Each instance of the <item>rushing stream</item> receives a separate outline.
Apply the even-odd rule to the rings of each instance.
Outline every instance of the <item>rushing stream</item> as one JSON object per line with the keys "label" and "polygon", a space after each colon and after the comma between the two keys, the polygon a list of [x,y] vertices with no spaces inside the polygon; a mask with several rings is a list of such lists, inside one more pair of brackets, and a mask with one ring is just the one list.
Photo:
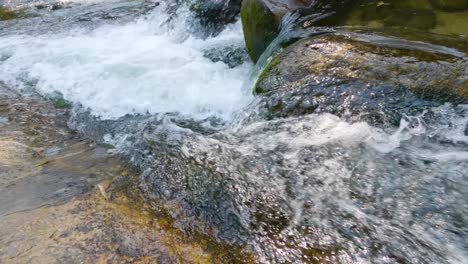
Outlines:
{"label": "rushing stream", "polygon": [[[47,97],[61,96],[75,104],[69,125],[86,135],[116,146],[142,171],[141,181],[148,196],[176,202],[182,206],[183,212],[173,212],[182,228],[196,228],[230,242],[250,244],[262,262],[281,263],[321,262],[342,263],[467,263],[468,252],[468,105],[443,104],[425,109],[416,115],[402,117],[399,127],[376,127],[363,121],[353,122],[325,113],[269,120],[264,120],[255,114],[258,108],[250,88],[253,65],[247,58],[240,22],[230,24],[219,34],[207,37],[200,25],[186,7],[176,6],[175,2],[73,0],[60,2],[64,7],[54,11],[36,8],[37,1],[2,1],[5,5],[30,8],[32,16],[17,20],[0,21],[0,82],[25,94],[38,93]],[[45,5],[56,2],[44,1]]]}

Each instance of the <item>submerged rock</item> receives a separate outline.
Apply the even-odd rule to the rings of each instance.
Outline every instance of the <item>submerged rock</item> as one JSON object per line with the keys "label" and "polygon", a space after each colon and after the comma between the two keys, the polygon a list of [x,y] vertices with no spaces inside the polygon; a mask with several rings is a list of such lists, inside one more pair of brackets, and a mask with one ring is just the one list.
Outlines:
{"label": "submerged rock", "polygon": [[402,114],[420,110],[424,107],[437,105],[444,102],[468,103],[468,65],[463,53],[444,54],[444,49],[436,46],[411,43],[393,38],[390,39],[367,35],[335,34],[304,39],[295,43],[273,58],[260,76],[255,87],[255,93],[260,95],[265,104],[267,110],[265,114],[270,117],[281,117],[301,115],[316,112],[326,112],[344,116],[366,116],[367,120],[379,123],[385,120],[397,123]]}
{"label": "submerged rock", "polygon": [[395,0],[378,2],[372,1],[361,1],[347,12],[346,16],[338,17],[333,21],[328,23],[335,25],[370,25],[374,27],[389,26],[407,27],[412,28],[426,30],[433,28],[436,23],[436,19],[435,14],[430,4],[424,0],[420,1],[408,1]]}
{"label": "submerged rock", "polygon": [[[399,30],[410,30],[418,32],[429,32],[448,35],[468,35],[467,27],[463,26],[467,23],[467,1],[435,1],[423,0],[407,1],[401,0],[379,1],[364,0],[356,1],[321,1],[269,0],[247,0],[242,3],[241,15],[247,49],[252,60],[256,63],[263,52],[279,33],[282,20],[288,13],[298,13],[298,26],[305,28],[313,27],[320,28],[339,27],[344,26],[353,28],[362,27],[369,29],[397,28]],[[413,37],[419,34],[415,33]]]}
{"label": "submerged rock", "polygon": [[439,8],[443,10],[451,11],[455,11],[468,10],[468,1],[464,0],[430,0],[431,3],[437,8]]}
{"label": "submerged rock", "polygon": [[468,22],[466,12],[461,9],[454,12],[439,8],[435,5],[431,4],[429,0],[408,1],[394,0],[378,2],[374,1],[360,1],[360,3],[352,7],[342,16],[336,16],[325,22],[329,26],[357,26],[378,29],[394,27],[400,30],[406,30],[410,29],[414,31],[425,32],[429,32],[447,35],[468,35],[467,29],[464,25]]}
{"label": "submerged rock", "polygon": [[352,1],[320,1],[307,0],[303,1],[293,0],[245,0],[242,2],[241,15],[246,46],[250,56],[255,63],[263,52],[278,34],[280,29],[280,25],[283,17],[289,13],[297,11],[303,16],[312,16],[314,22],[320,20],[333,14],[337,14],[347,7],[347,3]]}
{"label": "submerged rock", "polygon": [[[465,161],[425,160],[413,152],[419,141],[407,142],[401,149],[394,147],[394,140],[407,137],[407,132],[386,135],[362,122],[350,124],[331,114],[323,114],[280,119],[256,123],[237,129],[221,131],[210,135],[203,135],[160,120],[139,122],[141,131],[127,137],[130,157],[143,170],[142,181],[147,195],[178,203],[184,208],[180,211],[171,210],[179,225],[199,229],[201,225],[193,219],[199,219],[210,228],[203,229],[231,242],[253,245],[261,263],[316,263],[312,259],[319,263],[356,263],[361,258],[373,263],[385,263],[386,258],[399,259],[403,263],[411,261],[421,263],[436,259],[438,263],[447,263],[445,254],[429,239],[419,238],[406,223],[412,221],[422,229],[433,224],[423,220],[420,212],[428,210],[444,223],[459,225],[460,214],[456,212],[463,200],[443,199],[442,203],[433,204],[426,201],[427,197],[443,197],[444,188],[432,188],[438,181],[446,178],[448,168],[453,167],[450,176],[460,180],[467,165]],[[451,195],[462,196],[462,189],[450,189]],[[451,216],[435,208],[450,207]],[[463,151],[461,146],[453,151]],[[416,127],[417,121],[408,128]],[[380,142],[374,146],[373,139]]]}

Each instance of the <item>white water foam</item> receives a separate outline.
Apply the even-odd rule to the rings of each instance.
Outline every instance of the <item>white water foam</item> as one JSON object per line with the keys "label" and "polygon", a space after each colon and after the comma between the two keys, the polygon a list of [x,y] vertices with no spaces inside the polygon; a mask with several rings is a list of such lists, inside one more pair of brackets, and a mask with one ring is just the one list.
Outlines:
{"label": "white water foam", "polygon": [[126,1],[124,0],[0,0],[0,4],[9,8],[19,9],[26,8],[39,5],[56,4],[60,5],[73,4],[82,4],[84,5],[89,4],[108,3]]}
{"label": "white water foam", "polygon": [[217,37],[203,40],[188,35],[182,16],[172,24],[177,27],[162,26],[169,17],[162,11],[164,7],[160,7],[150,15],[135,22],[124,25],[109,25],[100,27],[90,32],[82,29],[71,29],[67,34],[34,36],[22,35],[11,35],[0,38],[0,58],[8,58],[0,63],[0,80],[13,87],[24,88],[33,83],[36,90],[45,95],[58,91],[68,100],[79,103],[96,115],[106,119],[114,119],[126,114],[176,112],[196,118],[203,118],[213,115],[222,118],[229,118],[232,113],[246,104],[252,99],[250,93],[242,91],[243,83],[252,67],[249,62],[232,69],[222,62],[213,62],[203,55],[203,51],[224,43],[243,45],[243,34],[239,23],[228,28]]}

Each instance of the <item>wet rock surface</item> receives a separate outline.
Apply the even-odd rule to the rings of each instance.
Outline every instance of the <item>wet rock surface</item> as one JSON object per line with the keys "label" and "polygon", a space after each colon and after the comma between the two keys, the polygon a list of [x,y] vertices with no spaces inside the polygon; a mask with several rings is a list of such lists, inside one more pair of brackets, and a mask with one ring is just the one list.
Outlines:
{"label": "wet rock surface", "polygon": [[[55,108],[53,103],[35,97],[29,98],[20,97],[13,91],[0,87],[0,263],[199,263],[254,263],[254,259],[241,249],[217,242],[211,238],[194,232],[185,232],[177,228],[173,219],[167,212],[150,206],[141,194],[137,171],[128,166],[122,157],[113,153],[107,145],[100,146],[89,140],[84,139],[68,128],[69,109]],[[176,210],[178,204],[172,204],[171,209]]]}
{"label": "wet rock surface", "polygon": [[241,9],[241,0],[192,0],[189,1],[190,5],[190,10],[195,13],[197,19],[199,20],[201,25],[208,35],[215,35],[221,32],[227,24],[233,23],[236,21]]}
{"label": "wet rock surface", "polygon": [[218,61],[226,63],[230,68],[233,68],[240,65],[249,60],[248,54],[244,48],[240,48],[236,46],[227,46],[222,48],[214,49],[209,49],[205,50],[204,55],[212,61],[217,63]]}
{"label": "wet rock surface", "polygon": [[[441,240],[420,237],[419,233],[428,228],[446,236],[453,230],[450,240],[459,245],[464,243],[459,235],[467,217],[463,216],[463,190],[466,167],[462,144],[457,146],[446,141],[451,153],[460,153],[460,160],[449,160],[429,154],[438,151],[436,145],[439,135],[408,142],[396,149],[394,139],[412,137],[410,133],[418,133],[418,122],[431,121],[431,114],[422,119],[408,118],[408,124],[387,138],[383,132],[364,123],[349,124],[332,115],[322,114],[255,123],[238,129],[220,131],[210,135],[203,135],[157,119],[141,119],[129,126],[142,125],[132,132],[126,129],[133,121],[124,119],[109,127],[126,135],[127,154],[138,166],[145,169],[142,175],[145,195],[181,205],[181,209],[171,211],[178,224],[187,228],[200,228],[197,216],[205,223],[203,232],[212,233],[221,239],[233,242],[252,244],[262,263],[284,262],[301,263],[354,263],[361,258],[384,264],[386,259],[424,263],[435,259],[442,263],[451,263],[439,248]],[[445,181],[448,169],[451,180],[461,185],[435,191],[430,187]],[[428,149],[427,154],[415,155],[414,149],[423,146]],[[466,108],[460,107],[455,115],[466,116]],[[440,203],[428,203],[423,201],[440,197]],[[446,208],[451,214],[445,214],[435,208]],[[383,187],[385,192],[372,191]],[[401,245],[412,249],[402,251]]]}
{"label": "wet rock surface", "polygon": [[0,20],[9,20],[17,18],[18,16],[15,12],[3,7],[0,7]]}
{"label": "wet rock surface", "polygon": [[275,38],[279,31],[279,26],[282,16],[287,12],[283,9],[282,15],[276,18],[274,14],[263,1],[255,0],[247,0],[242,3],[241,13],[245,42],[250,56],[254,62],[257,62],[263,52],[269,44]]}
{"label": "wet rock surface", "polygon": [[267,117],[282,117],[324,112],[332,113],[341,116],[357,117],[355,120],[365,120],[375,124],[391,122],[398,123],[403,114],[412,114],[428,107],[440,105],[445,102],[467,103],[468,80],[467,76],[468,66],[465,56],[459,57],[431,50],[431,46],[412,47],[402,40],[390,39],[379,44],[372,40],[372,36],[339,34],[304,39],[292,45],[273,58],[260,76],[254,92],[261,95],[265,104]]}
{"label": "wet rock surface", "polygon": [[[468,221],[466,212],[468,106],[461,104],[443,104],[418,89],[430,87],[450,87],[450,92],[441,94],[440,101],[464,102],[458,71],[463,62],[459,50],[438,47],[412,42],[410,51],[381,44],[408,44],[399,40],[374,37],[369,45],[362,39],[314,39],[297,49],[315,56],[297,56],[283,66],[280,60],[273,60],[260,82],[265,91],[260,91],[260,116],[256,116],[258,101],[238,114],[243,117],[253,115],[252,120],[227,123],[215,118],[195,119],[175,113],[139,114],[132,112],[116,120],[101,120],[76,102],[69,125],[101,144],[86,140],[65,129],[66,109],[56,110],[51,103],[20,99],[14,91],[0,92],[11,99],[5,105],[5,117],[0,116],[0,127],[5,124],[5,144],[11,151],[2,152],[4,167],[13,171],[13,179],[21,188],[11,185],[12,190],[30,191],[30,186],[40,186],[36,193],[5,192],[8,201],[26,201],[1,208],[8,213],[0,217],[0,262],[31,262],[33,258],[46,263],[80,262],[243,263],[464,263],[468,246],[464,234]],[[107,6],[98,4],[78,9],[65,21],[67,9],[53,11],[58,17],[41,24],[41,18],[31,18],[27,25],[38,22],[37,33],[59,30],[67,31],[69,26],[99,26],[104,19],[113,25],[131,20],[146,10],[141,1],[126,1]],[[141,175],[130,169],[109,152],[123,153],[141,170]],[[33,27],[18,27],[12,22],[5,22],[0,34],[9,30],[29,33]],[[252,247],[257,257],[253,258],[240,247],[230,246],[219,241]],[[230,62],[230,58],[203,52],[209,59]],[[289,108],[273,107],[276,94]],[[430,83],[439,72],[449,83]],[[118,99],[124,100],[129,91],[136,92],[131,82]],[[296,99],[309,98],[312,93],[319,107]],[[13,134],[25,147],[9,146]],[[24,125],[14,122],[16,114],[24,117]],[[411,26],[426,23],[426,19],[416,19]],[[130,68],[110,67],[128,73]],[[390,127],[371,126],[390,122]],[[324,78],[312,80],[315,73]],[[361,113],[373,113],[369,119]],[[84,89],[88,84],[76,86]]]}
{"label": "wet rock surface", "polygon": [[[64,24],[71,26],[80,26],[84,29],[92,29],[105,24],[120,24],[127,23],[134,20],[143,15],[147,15],[158,6],[160,2],[151,0],[141,1],[127,0],[129,1],[114,1],[112,5],[109,5],[104,2],[98,2],[91,4],[81,4],[76,2],[64,3],[59,3],[53,0],[35,1],[25,0],[23,1],[9,1],[4,3],[8,9],[0,9],[0,35],[9,34],[15,32],[19,34],[43,34],[49,32],[63,32]],[[16,15],[13,17],[9,15],[10,19],[4,20],[1,18],[3,10],[7,11]],[[29,25],[35,24],[33,28]]]}
{"label": "wet rock surface", "polygon": [[268,46],[276,37],[280,31],[280,25],[283,17],[289,13],[300,10],[304,10],[304,14],[309,13],[305,10],[314,10],[310,12],[321,13],[319,12],[327,13],[322,9],[329,9],[328,4],[334,5],[335,0],[325,4],[325,1],[314,1],[276,0],[247,0],[242,2],[241,15],[246,46],[250,56],[255,63],[257,61]]}

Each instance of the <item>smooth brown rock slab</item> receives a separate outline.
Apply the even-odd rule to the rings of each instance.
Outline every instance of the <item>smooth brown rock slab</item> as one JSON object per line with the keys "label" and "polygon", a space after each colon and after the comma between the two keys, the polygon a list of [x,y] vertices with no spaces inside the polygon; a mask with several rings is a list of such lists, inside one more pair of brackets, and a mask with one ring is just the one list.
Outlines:
{"label": "smooth brown rock slab", "polygon": [[186,233],[175,227],[175,221],[164,212],[160,211],[155,215],[155,208],[148,205],[140,193],[138,173],[127,166],[125,160],[109,150],[81,137],[67,128],[68,110],[55,108],[52,103],[35,98],[27,99],[17,97],[13,91],[3,91],[5,87],[0,87],[0,263],[185,263],[248,263],[253,258],[244,256],[242,249],[220,243],[209,237],[193,233]]}

